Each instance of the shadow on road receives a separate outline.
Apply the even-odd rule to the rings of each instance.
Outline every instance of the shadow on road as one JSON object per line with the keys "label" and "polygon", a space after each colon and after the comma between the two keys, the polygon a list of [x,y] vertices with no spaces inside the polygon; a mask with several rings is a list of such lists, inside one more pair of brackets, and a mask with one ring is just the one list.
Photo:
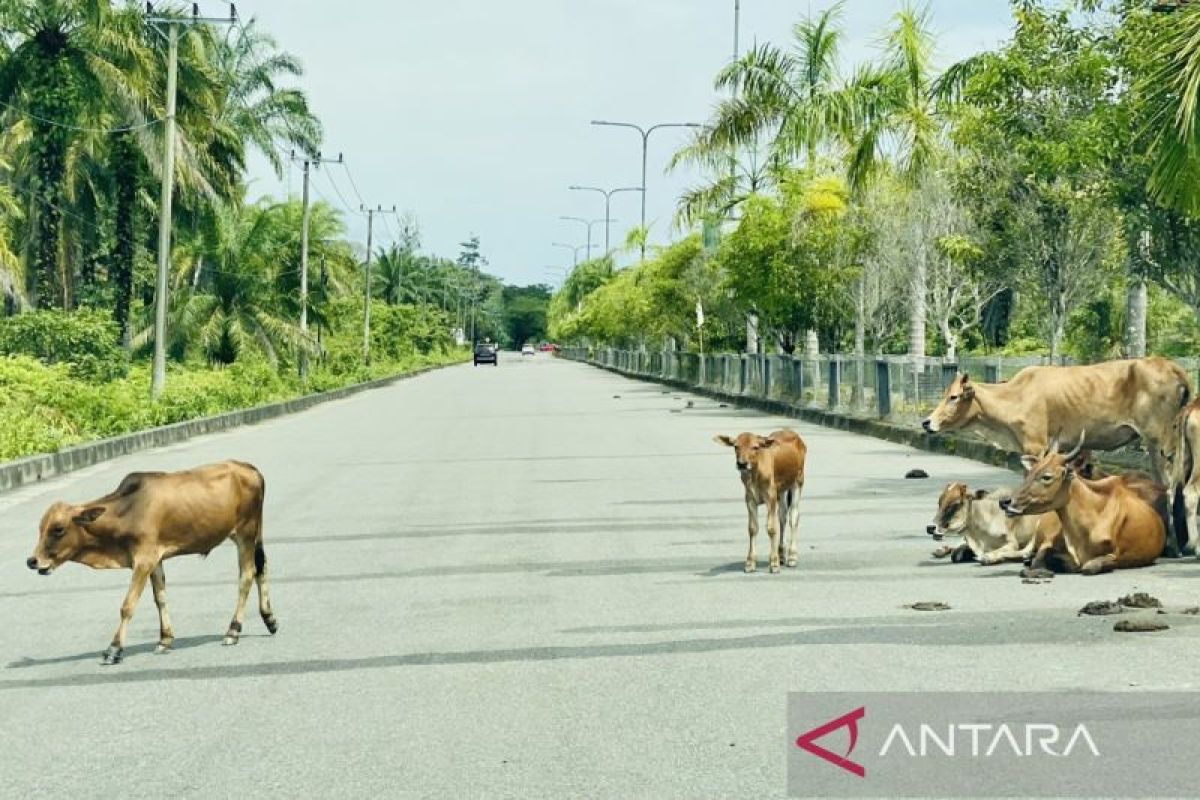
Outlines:
{"label": "shadow on road", "polygon": [[[26,657],[10,662],[6,665],[6,669],[20,669],[83,661],[100,661],[102,649],[98,649],[84,653],[43,659]],[[182,650],[222,641],[224,635],[206,635],[178,638],[174,640],[172,651]],[[157,642],[152,642],[130,646],[125,649],[126,656],[150,653],[156,648]],[[242,637],[249,638],[249,634]]]}

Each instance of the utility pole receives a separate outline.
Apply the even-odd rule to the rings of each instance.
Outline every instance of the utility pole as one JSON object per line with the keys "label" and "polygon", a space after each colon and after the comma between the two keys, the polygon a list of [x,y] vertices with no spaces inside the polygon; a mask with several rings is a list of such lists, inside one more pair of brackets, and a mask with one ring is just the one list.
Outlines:
{"label": "utility pole", "polygon": [[372,294],[371,289],[372,278],[371,267],[373,240],[373,220],[376,213],[396,213],[396,206],[387,211],[380,205],[373,209],[360,205],[360,210],[366,214],[368,221],[367,244],[367,252],[365,265],[364,298],[364,340],[363,345],[364,361],[365,365],[370,365],[370,311]]}
{"label": "utility pole", "polygon": [[[164,391],[166,380],[165,352],[166,336],[166,314],[168,303],[175,151],[179,30],[181,25],[212,24],[236,24],[238,20],[236,6],[231,2],[229,19],[200,17],[198,3],[192,3],[192,17],[158,15],[152,2],[147,2],[145,23],[166,38],[168,49],[166,104],[166,116],[164,124],[164,148],[160,203],[160,216],[155,301],[154,347],[151,389],[151,400],[159,399]],[[166,26],[166,34],[161,33],[160,26]]]}
{"label": "utility pole", "polygon": [[[300,331],[302,342],[302,347],[299,357],[299,372],[302,383],[306,383],[308,378],[308,354],[305,348],[307,344],[308,281],[309,235],[311,216],[310,193],[310,175],[312,166],[318,167],[324,163],[344,164],[342,153],[335,159],[324,159],[319,152],[313,156],[302,159],[303,188],[302,194],[301,268],[300,273]],[[293,152],[292,161],[296,160]]]}

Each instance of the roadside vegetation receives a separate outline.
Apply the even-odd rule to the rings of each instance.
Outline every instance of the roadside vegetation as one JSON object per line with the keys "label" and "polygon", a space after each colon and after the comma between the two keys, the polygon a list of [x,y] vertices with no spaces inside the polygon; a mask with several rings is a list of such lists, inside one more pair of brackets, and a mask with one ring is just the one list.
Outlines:
{"label": "roadside vegetation", "polygon": [[[160,183],[166,113],[166,44],[145,21],[142,3],[101,0],[16,0],[0,5],[0,431],[0,460],[55,450],[74,443],[293,397],[470,357],[461,339],[473,333],[513,346],[545,336],[548,287],[507,287],[488,273],[478,237],[468,237],[456,258],[423,252],[419,224],[412,215],[378,220],[371,272],[370,349],[364,351],[365,250],[347,236],[348,196],[358,195],[348,166],[322,167],[339,203],[316,198],[310,211],[307,332],[300,327],[302,204],[298,198],[255,198],[248,194],[247,161],[264,156],[281,177],[293,158],[313,157],[320,149],[323,129],[301,87],[302,65],[251,19],[226,32],[207,25],[186,26],[180,42],[176,172],[167,335],[168,379],[163,397],[149,400]],[[189,15],[188,4],[157,3],[156,13]]]}
{"label": "roadside vegetation", "polygon": [[617,271],[607,259],[580,264],[551,302],[550,334],[565,341],[624,347],[699,349],[696,303],[704,310],[703,343],[706,350],[744,350],[755,329],[765,349],[950,356],[966,353],[1034,354],[1088,361],[1125,355],[1195,355],[1200,344],[1200,58],[1200,6],[1137,0],[1013,1],[1013,36],[997,49],[939,69],[932,16],[919,4],[905,7],[880,34],[877,58],[850,65],[841,58],[841,6],[799,20],[791,35],[755,46],[715,77],[719,101],[710,122],[675,156],[674,165],[699,165],[709,178],[679,198],[674,244],[651,249],[645,261]]}

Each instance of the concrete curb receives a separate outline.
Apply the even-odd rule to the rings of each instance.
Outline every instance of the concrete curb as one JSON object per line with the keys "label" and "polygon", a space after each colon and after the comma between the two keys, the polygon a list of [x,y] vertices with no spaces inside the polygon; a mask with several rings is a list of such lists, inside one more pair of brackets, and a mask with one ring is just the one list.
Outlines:
{"label": "concrete curb", "polygon": [[55,453],[35,455],[0,464],[0,493],[31,484],[133,453],[184,441],[194,437],[227,430],[300,412],[330,401],[345,398],[369,390],[385,387],[429,372],[457,364],[427,366],[410,372],[278,402],[148,429],[66,448]]}
{"label": "concrete curb", "polygon": [[[1000,449],[986,442],[948,434],[930,435],[918,429],[883,420],[851,416],[837,412],[796,405],[789,402],[733,393],[696,385],[683,381],[639,374],[588,361],[582,363],[626,377],[667,386],[736,405],[800,419],[807,422],[905,445],[929,452],[956,456],[995,466],[1003,467],[1020,474],[1024,473],[1019,456]],[[1145,459],[1123,458],[1106,452],[1103,458],[1092,456],[1104,470],[1114,472],[1149,468]]]}

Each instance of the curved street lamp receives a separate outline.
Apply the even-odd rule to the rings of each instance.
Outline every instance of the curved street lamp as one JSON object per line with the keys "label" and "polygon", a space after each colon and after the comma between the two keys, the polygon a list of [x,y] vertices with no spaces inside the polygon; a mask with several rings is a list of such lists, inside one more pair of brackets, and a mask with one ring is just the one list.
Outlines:
{"label": "curved street lamp", "polygon": [[568,189],[578,191],[589,191],[601,193],[605,199],[605,255],[607,256],[611,250],[610,245],[610,224],[612,220],[610,212],[610,204],[612,195],[623,192],[644,192],[644,189],[640,187],[625,187],[608,190],[599,187],[572,185]]}

